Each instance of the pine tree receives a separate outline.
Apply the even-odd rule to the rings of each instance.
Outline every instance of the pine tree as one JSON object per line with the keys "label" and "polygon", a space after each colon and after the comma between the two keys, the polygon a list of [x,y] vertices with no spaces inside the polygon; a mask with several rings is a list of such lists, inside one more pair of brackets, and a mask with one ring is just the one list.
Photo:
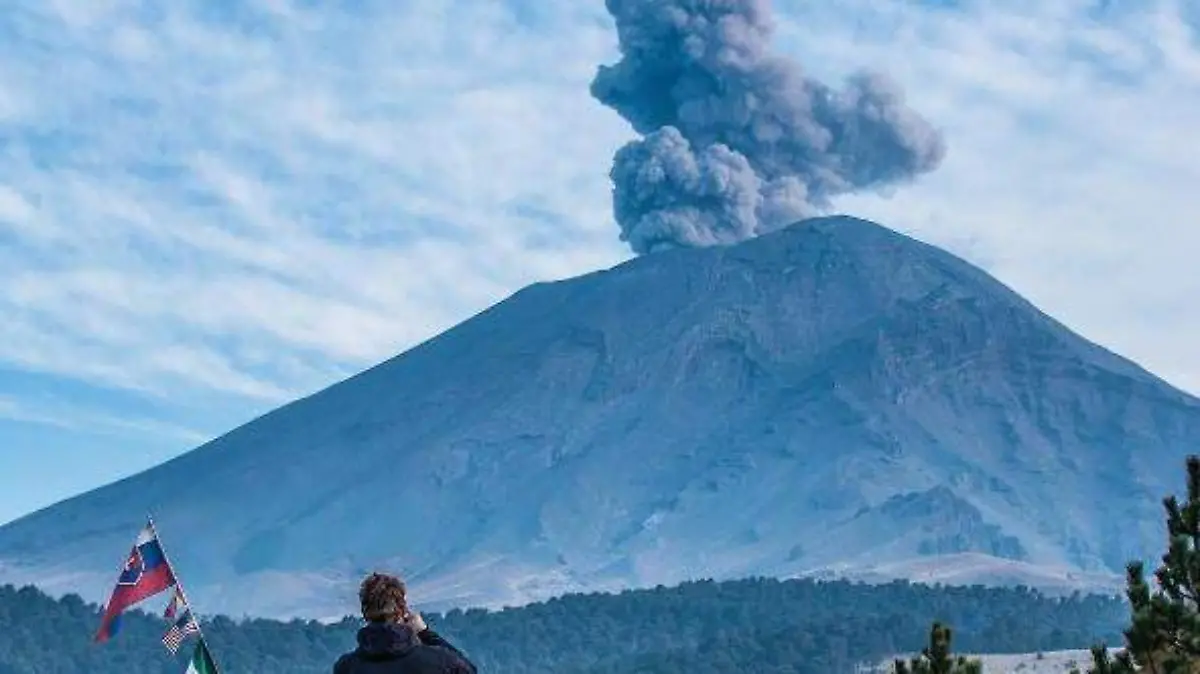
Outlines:
{"label": "pine tree", "polygon": [[950,628],[935,621],[931,629],[929,646],[922,650],[922,654],[914,658],[908,663],[898,659],[894,661],[895,674],[982,674],[982,662],[977,659],[969,660],[963,656],[951,657],[952,632]]}
{"label": "pine tree", "polygon": [[1127,594],[1131,615],[1130,625],[1124,632],[1125,649],[1113,659],[1102,645],[1093,648],[1093,665],[1089,674],[1200,674],[1200,455],[1187,457],[1187,498],[1182,507],[1174,494],[1163,499],[1168,535],[1168,547],[1155,574],[1158,588],[1152,591],[1146,580],[1142,562],[1133,561],[1127,565]]}

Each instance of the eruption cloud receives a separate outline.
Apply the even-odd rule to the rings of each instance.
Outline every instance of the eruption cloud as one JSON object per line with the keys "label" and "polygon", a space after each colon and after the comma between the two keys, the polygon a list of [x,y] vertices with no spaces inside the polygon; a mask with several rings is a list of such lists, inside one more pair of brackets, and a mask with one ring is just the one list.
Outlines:
{"label": "eruption cloud", "polygon": [[943,135],[906,105],[902,91],[883,74],[864,72],[850,76],[839,91],[806,76],[798,64],[767,52],[773,31],[769,0],[606,0],[606,7],[615,20],[622,59],[612,66],[601,65],[591,85],[591,95],[620,114],[642,136],[616,151],[612,169],[614,216],[622,231],[621,237],[639,255],[664,248],[727,245],[777,229],[828,208],[834,195],[898,185],[937,168],[946,153]]}

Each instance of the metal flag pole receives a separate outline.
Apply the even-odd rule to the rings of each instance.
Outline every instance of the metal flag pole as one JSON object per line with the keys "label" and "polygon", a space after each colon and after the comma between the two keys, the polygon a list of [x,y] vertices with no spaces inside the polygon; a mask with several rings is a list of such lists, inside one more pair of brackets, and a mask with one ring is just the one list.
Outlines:
{"label": "metal flag pole", "polygon": [[[192,605],[187,596],[179,576],[166,551],[166,547],[155,525],[152,515],[148,514],[147,519],[148,525],[155,538],[162,553],[164,561],[170,569],[177,589],[187,610],[192,612]],[[198,618],[193,611],[191,615],[196,627],[198,640],[204,643],[205,649],[210,651]],[[214,674],[219,673],[219,669],[216,665],[215,658],[213,658]]]}

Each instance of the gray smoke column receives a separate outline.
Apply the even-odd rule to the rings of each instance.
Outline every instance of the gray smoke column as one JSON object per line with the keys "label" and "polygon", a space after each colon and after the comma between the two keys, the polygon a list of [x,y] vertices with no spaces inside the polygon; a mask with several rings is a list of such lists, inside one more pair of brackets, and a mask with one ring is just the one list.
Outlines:
{"label": "gray smoke column", "polygon": [[613,66],[601,66],[591,86],[591,95],[623,116],[641,136],[616,152],[612,169],[614,211],[622,236],[638,254],[665,248],[730,244],[771,231],[828,208],[832,196],[897,185],[937,168],[946,153],[942,135],[907,105],[900,89],[882,74],[854,74],[838,91],[805,75],[798,64],[768,52],[773,28],[768,0],[606,0],[606,7],[615,19],[622,58]]}

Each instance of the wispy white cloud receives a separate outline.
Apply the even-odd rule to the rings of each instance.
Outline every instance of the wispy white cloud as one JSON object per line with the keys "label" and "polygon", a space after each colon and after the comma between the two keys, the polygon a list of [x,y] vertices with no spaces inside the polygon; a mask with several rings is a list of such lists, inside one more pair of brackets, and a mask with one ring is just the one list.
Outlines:
{"label": "wispy white cloud", "polygon": [[[572,13],[546,16],[562,33],[534,36],[501,4],[426,2],[378,5],[361,14],[307,11],[281,1],[236,8],[203,2],[175,3],[160,12],[138,3],[33,2],[4,19],[9,66],[0,72],[13,112],[4,123],[6,179],[0,194],[0,225],[17,244],[0,251],[0,264],[10,271],[0,298],[0,358],[21,366],[157,393],[199,386],[276,403],[422,340],[533,279],[562,276],[611,261],[622,253],[607,231],[602,162],[622,130],[593,107],[577,84],[607,47],[603,31]],[[574,124],[592,119],[588,133],[577,133]]]}
{"label": "wispy white cloud", "polygon": [[148,434],[184,443],[200,444],[215,437],[212,433],[207,433],[184,426],[163,422],[159,420],[121,414],[103,414],[92,408],[53,398],[41,397],[35,399],[0,395],[0,420],[60,428],[97,436],[140,436]]}
{"label": "wispy white cloud", "polygon": [[979,263],[1079,332],[1144,364],[1173,383],[1200,393],[1200,354],[1192,345],[1200,334],[1200,315],[1192,307],[1200,285],[1192,260],[1200,242],[1194,189],[1200,182],[1200,156],[1188,148],[1200,146],[1193,113],[1200,108],[1196,19],[1179,0],[1101,3],[1078,0],[1051,3],[962,1],[952,8],[933,9],[912,1],[852,0],[837,4],[811,3],[790,16],[782,29],[793,51],[832,75],[860,65],[884,68],[904,84],[911,100],[945,127],[950,147],[944,167],[923,181],[888,198],[864,195],[842,201],[838,207],[860,213],[950,248]]}
{"label": "wispy white cloud", "polygon": [[[57,0],[25,3],[0,17],[0,328],[0,363],[162,396],[200,390],[269,405],[312,390],[425,339],[531,281],[582,273],[627,257],[610,217],[608,172],[612,151],[630,136],[622,120],[589,98],[588,83],[597,64],[615,61],[615,40],[601,3],[367,2],[340,9],[274,0],[244,3]],[[1200,246],[1193,210],[1200,171],[1193,111],[1200,109],[1200,51],[1178,0],[1113,3],[1104,12],[1084,1],[930,4],[894,0],[851,0],[833,3],[774,3],[782,13],[780,46],[826,77],[864,66],[883,67],[904,85],[914,105],[946,129],[950,151],[941,171],[888,199],[863,195],[838,204],[957,251],[988,268],[1074,327],[1192,389],[1200,389],[1200,356],[1189,347],[1200,331],[1200,315],[1188,305],[1200,288],[1188,251]]]}

